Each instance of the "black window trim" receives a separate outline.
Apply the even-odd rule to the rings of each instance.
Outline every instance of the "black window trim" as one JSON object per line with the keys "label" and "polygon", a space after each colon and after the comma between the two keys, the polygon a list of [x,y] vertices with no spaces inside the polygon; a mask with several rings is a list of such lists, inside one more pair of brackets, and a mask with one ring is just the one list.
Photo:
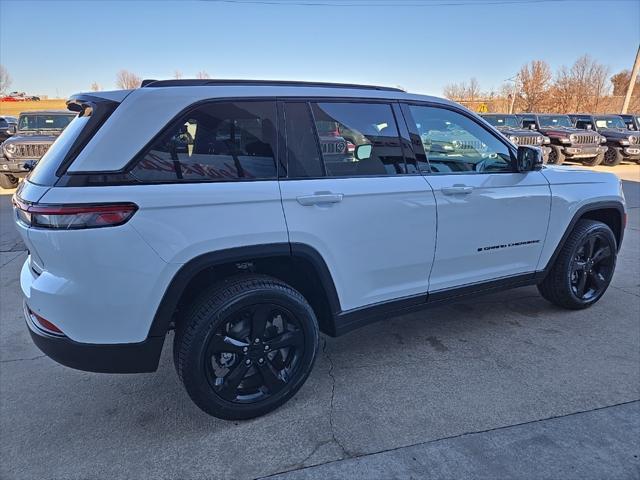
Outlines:
{"label": "black window trim", "polygon": [[[278,98],[279,111],[282,117],[281,119],[283,144],[281,163],[283,165],[284,171],[282,175],[279,175],[279,180],[306,180],[312,178],[327,178],[326,166],[323,159],[317,130],[312,111],[311,104],[305,97],[299,97],[298,100]],[[288,132],[286,128],[286,104],[302,104],[306,107],[306,111],[312,127],[317,153],[320,159],[322,174],[324,175],[315,177],[290,177],[289,174],[290,169],[289,166]]]}
{"label": "black window trim", "polygon": [[405,118],[410,132],[412,131],[411,126],[411,121],[415,126],[415,122],[408,106],[423,106],[448,110],[455,112],[464,116],[486,131],[490,135],[506,146],[511,156],[510,171],[504,171],[468,172],[449,172],[437,173],[433,172],[430,165],[428,156],[422,147],[422,152],[426,157],[429,170],[420,172],[425,176],[464,175],[480,175],[503,174],[508,174],[519,173],[513,169],[514,160],[517,155],[517,151],[500,134],[498,135],[485,125],[477,120],[473,115],[463,109],[453,105],[424,101],[402,100],[400,102],[403,114],[409,116],[409,118]]}

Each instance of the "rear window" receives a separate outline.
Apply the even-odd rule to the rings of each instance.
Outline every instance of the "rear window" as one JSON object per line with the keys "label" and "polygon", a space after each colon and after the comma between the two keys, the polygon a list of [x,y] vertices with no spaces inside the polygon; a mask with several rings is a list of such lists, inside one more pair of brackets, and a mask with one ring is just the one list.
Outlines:
{"label": "rear window", "polygon": [[22,131],[45,130],[61,130],[67,127],[75,117],[75,114],[62,115],[60,114],[26,114],[20,116],[18,124],[18,129]]}
{"label": "rear window", "polygon": [[30,174],[28,178],[31,183],[48,186],[54,186],[59,178],[77,155],[84,147],[116,108],[119,104],[113,101],[91,97],[75,97],[70,104],[70,108],[77,109],[81,113],[76,117],[74,113],[67,116],[72,120],[44,155],[38,162],[35,168]]}
{"label": "rear window", "polygon": [[55,141],[45,154],[38,162],[35,168],[29,176],[29,182],[42,185],[50,185],[54,184],[56,179],[55,173],[58,167],[69,152],[71,148],[87,125],[91,117],[88,115],[75,118]]}

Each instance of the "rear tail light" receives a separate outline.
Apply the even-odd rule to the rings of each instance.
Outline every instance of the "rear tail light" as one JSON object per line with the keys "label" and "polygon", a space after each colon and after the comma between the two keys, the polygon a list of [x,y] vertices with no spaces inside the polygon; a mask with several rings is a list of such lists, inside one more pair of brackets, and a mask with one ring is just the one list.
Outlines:
{"label": "rear tail light", "polygon": [[40,316],[27,307],[28,314],[31,318],[32,322],[39,328],[43,330],[47,333],[59,336],[63,336],[64,334],[56,325]]}
{"label": "rear tail light", "polygon": [[28,226],[41,228],[66,230],[77,229],[97,228],[122,225],[128,221],[136,211],[138,207],[132,203],[65,205],[44,205],[26,204],[14,196],[13,203],[19,220]]}

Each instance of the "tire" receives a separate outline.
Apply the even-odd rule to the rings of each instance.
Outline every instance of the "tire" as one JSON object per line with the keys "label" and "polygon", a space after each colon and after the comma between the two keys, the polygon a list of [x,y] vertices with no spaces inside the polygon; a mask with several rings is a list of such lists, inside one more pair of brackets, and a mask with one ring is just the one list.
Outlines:
{"label": "tire", "polygon": [[559,165],[563,164],[566,158],[562,151],[560,147],[555,145],[550,146],[551,150],[549,156],[548,163],[551,164]]}
{"label": "tire", "polygon": [[567,239],[546,278],[538,286],[538,290],[545,299],[563,308],[577,310],[589,307],[600,299],[609,286],[615,268],[617,252],[617,246],[615,236],[609,227],[604,223],[592,220],[580,220],[572,231]]}
{"label": "tire", "polygon": [[0,187],[4,189],[11,189],[16,188],[19,182],[18,178],[15,177],[11,175],[4,174],[0,174]]}
{"label": "tire", "polygon": [[608,147],[607,151],[604,154],[604,159],[603,164],[607,166],[616,166],[620,164],[623,159],[623,157],[618,148]]}
{"label": "tire", "polygon": [[305,382],[313,367],[319,344],[319,329],[315,313],[303,296],[284,282],[264,275],[245,275],[226,280],[212,287],[198,298],[184,317],[179,320],[174,341],[174,360],[177,372],[187,392],[196,405],[205,412],[219,418],[232,420],[253,418],[267,413],[279,407],[292,397]]}
{"label": "tire", "polygon": [[582,164],[585,166],[593,167],[599,165],[603,162],[604,158],[604,153],[601,153],[596,156],[587,159],[583,159]]}

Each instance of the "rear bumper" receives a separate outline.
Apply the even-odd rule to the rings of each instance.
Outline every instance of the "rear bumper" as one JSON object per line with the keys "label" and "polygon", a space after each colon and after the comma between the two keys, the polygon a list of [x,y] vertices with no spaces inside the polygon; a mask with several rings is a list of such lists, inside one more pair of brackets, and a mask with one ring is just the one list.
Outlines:
{"label": "rear bumper", "polygon": [[76,369],[85,371],[107,373],[137,373],[154,372],[157,368],[165,337],[149,337],[144,342],[129,344],[90,344],[73,341],[67,337],[49,334],[37,326],[29,313],[25,301],[24,306],[25,319],[32,339],[36,346],[46,355],[60,364]]}

